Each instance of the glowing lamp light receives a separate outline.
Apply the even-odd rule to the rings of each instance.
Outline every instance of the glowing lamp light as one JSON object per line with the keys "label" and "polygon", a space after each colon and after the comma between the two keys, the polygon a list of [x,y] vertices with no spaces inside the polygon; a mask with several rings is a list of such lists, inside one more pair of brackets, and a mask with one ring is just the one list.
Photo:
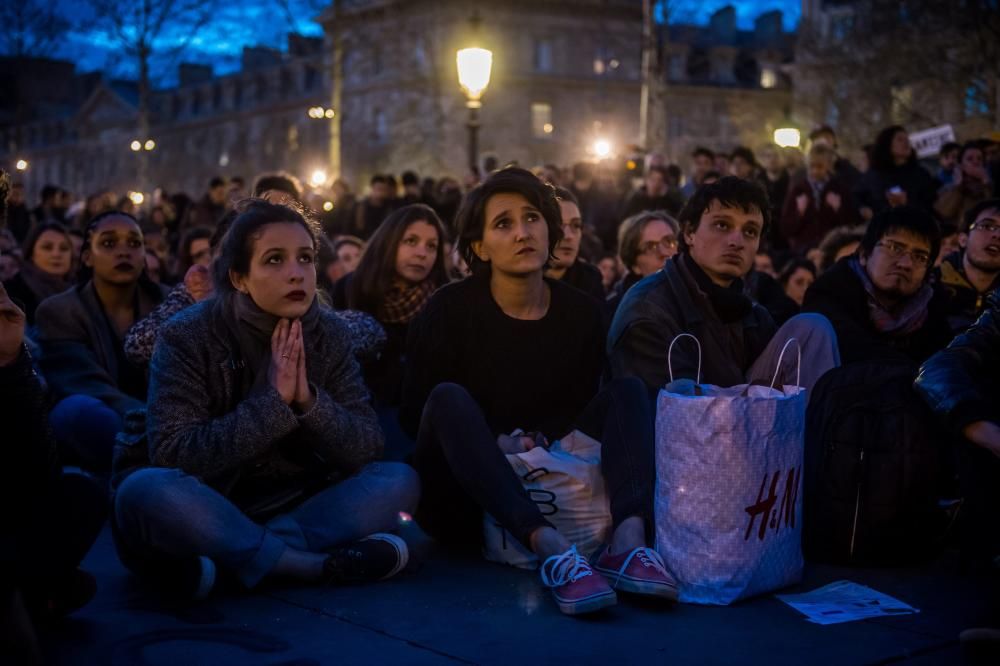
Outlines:
{"label": "glowing lamp light", "polygon": [[486,49],[478,48],[466,48],[458,51],[456,55],[459,83],[466,92],[470,100],[478,100],[490,82],[493,56],[492,52]]}
{"label": "glowing lamp light", "polygon": [[131,150],[136,152],[142,149],[142,143],[138,140],[133,140],[130,145]]}
{"label": "glowing lamp light", "polygon": [[143,146],[146,151],[151,151],[155,149],[156,145],[155,141],[151,139],[149,139],[145,141],[144,146]]}
{"label": "glowing lamp light", "polygon": [[774,131],[774,143],[781,147],[800,147],[801,135],[799,130],[794,128],[779,128]]}
{"label": "glowing lamp light", "polygon": [[318,169],[312,172],[310,179],[310,183],[315,187],[318,187],[322,185],[326,182],[327,178],[327,174],[325,170],[321,169]]}
{"label": "glowing lamp light", "polygon": [[334,110],[332,109],[326,109],[324,113],[325,118],[329,119],[333,119],[336,115]]}
{"label": "glowing lamp light", "polygon": [[25,171],[28,167],[28,161],[23,159],[18,159],[15,165],[16,169],[20,171]]}
{"label": "glowing lamp light", "polygon": [[327,212],[329,212],[333,210],[334,206],[333,202],[329,201],[325,201],[323,205],[323,210]]}
{"label": "glowing lamp light", "polygon": [[550,123],[545,123],[542,128],[544,133],[547,134],[551,134],[554,130],[554,126]]}
{"label": "glowing lamp light", "polygon": [[130,191],[128,194],[129,199],[137,206],[142,204],[144,200],[144,195],[140,192]]}
{"label": "glowing lamp light", "polygon": [[593,145],[593,151],[596,156],[600,158],[606,158],[611,154],[612,150],[610,142],[605,139],[597,139]]}

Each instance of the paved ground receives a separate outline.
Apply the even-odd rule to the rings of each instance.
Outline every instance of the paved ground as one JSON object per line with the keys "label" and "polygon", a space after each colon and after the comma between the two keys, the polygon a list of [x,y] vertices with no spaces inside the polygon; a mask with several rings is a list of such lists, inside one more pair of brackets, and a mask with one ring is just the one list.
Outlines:
{"label": "paved ground", "polygon": [[430,664],[453,663],[512,664],[576,663],[713,664],[961,664],[957,640],[959,630],[989,621],[988,594],[981,581],[958,575],[952,555],[929,567],[903,570],[857,570],[809,566],[805,583],[793,590],[804,591],[844,578],[875,587],[922,610],[918,615],[821,627],[807,622],[799,614],[770,596],[725,608],[681,606],[672,609],[627,601],[589,620],[562,617],[534,574],[464,557],[437,552],[419,570],[383,584],[349,589],[271,588],[252,595],[223,594],[193,608],[171,610],[155,600],[126,573],[116,558],[106,530],[84,565],[102,581],[99,595],[89,606],[45,639],[45,648],[54,664],[112,664],[186,666],[244,664],[303,666],[314,664]]}

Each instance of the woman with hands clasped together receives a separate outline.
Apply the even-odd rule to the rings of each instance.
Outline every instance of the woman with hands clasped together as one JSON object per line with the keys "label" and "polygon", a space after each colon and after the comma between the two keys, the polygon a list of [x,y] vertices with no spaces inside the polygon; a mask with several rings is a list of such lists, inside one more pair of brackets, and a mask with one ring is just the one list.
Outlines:
{"label": "woman with hands clasped together", "polygon": [[150,400],[147,418],[149,466],[127,475],[117,491],[113,510],[122,560],[139,574],[182,577],[174,587],[199,598],[211,589],[217,564],[251,589],[266,576],[279,576],[308,582],[341,584],[385,579],[399,572],[409,559],[406,544],[398,536],[382,533],[397,526],[401,513],[414,510],[418,494],[417,474],[403,464],[374,462],[382,455],[383,440],[354,356],[349,333],[339,318],[316,302],[316,224],[289,208],[254,199],[243,205],[223,242],[213,269],[216,295],[175,315],[160,331],[150,367]]}

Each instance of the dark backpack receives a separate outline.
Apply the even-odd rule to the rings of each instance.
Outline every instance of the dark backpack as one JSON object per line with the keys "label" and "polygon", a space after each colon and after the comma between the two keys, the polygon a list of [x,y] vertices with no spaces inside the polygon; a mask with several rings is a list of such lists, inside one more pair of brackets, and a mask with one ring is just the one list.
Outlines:
{"label": "dark backpack", "polygon": [[912,387],[918,368],[910,362],[866,361],[831,370],[816,383],[807,408],[805,442],[804,519],[804,552],[810,560],[841,564],[896,565],[921,559],[931,555],[942,540],[946,520],[937,503],[944,440],[929,411]]}

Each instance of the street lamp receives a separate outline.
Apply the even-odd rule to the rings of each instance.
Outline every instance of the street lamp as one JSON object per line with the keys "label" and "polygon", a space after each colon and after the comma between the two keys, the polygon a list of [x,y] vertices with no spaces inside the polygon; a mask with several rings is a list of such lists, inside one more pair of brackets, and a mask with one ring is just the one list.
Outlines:
{"label": "street lamp", "polygon": [[327,179],[327,172],[322,169],[317,169],[311,174],[310,183],[315,187],[319,187],[325,184]]}
{"label": "street lamp", "polygon": [[600,160],[610,156],[612,151],[612,147],[609,141],[605,139],[597,139],[593,145],[593,149],[594,153]]}
{"label": "street lamp", "polygon": [[482,94],[490,82],[493,55],[491,51],[480,48],[466,48],[458,51],[456,55],[459,82],[467,97],[467,107],[469,111],[469,119],[467,125],[469,132],[468,157],[470,168],[475,170],[478,162],[478,150],[479,110],[482,106],[481,99]]}
{"label": "street lamp", "polygon": [[20,171],[24,171],[28,169],[29,164],[27,160],[22,159],[18,159],[15,165],[16,169]]}
{"label": "street lamp", "polygon": [[773,135],[774,143],[781,147],[799,147],[801,140],[800,130],[794,128],[786,127],[775,130]]}
{"label": "street lamp", "polygon": [[144,144],[144,148],[146,151],[150,151],[154,150],[156,145],[155,141],[151,139],[147,139]]}
{"label": "street lamp", "polygon": [[142,147],[142,143],[138,140],[133,140],[130,145],[131,150],[135,152],[141,151]]}

